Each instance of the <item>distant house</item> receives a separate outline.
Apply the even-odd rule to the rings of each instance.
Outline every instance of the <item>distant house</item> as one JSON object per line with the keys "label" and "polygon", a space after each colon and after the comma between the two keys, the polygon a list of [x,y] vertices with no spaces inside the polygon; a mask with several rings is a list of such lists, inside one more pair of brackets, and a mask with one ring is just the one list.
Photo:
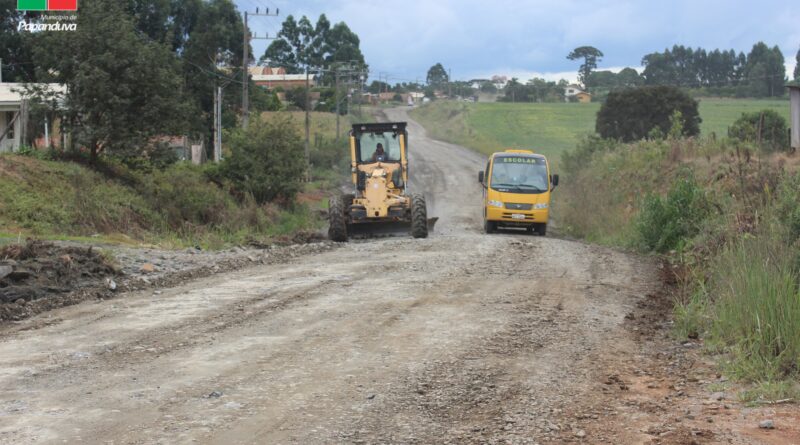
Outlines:
{"label": "distant house", "polygon": [[565,97],[565,101],[576,100],[581,103],[586,103],[591,102],[591,94],[585,91],[578,85],[574,84],[570,84],[565,87],[564,92]]}
{"label": "distant house", "polygon": [[487,79],[472,79],[469,81],[471,89],[479,89],[486,83],[491,81]]}
{"label": "distant house", "polygon": [[422,92],[411,92],[410,91],[409,96],[413,101],[414,103],[418,103],[422,102],[422,101],[425,96],[426,95]]}
{"label": "distant house", "polygon": [[501,90],[505,88],[508,83],[508,78],[505,76],[496,75],[492,76],[491,81],[497,90]]}
{"label": "distant house", "polygon": [[[258,66],[249,68],[250,75],[256,85],[269,89],[274,89],[279,87],[284,90],[288,90],[306,86],[306,74],[287,74],[285,69],[281,67],[275,68]],[[310,87],[315,87],[317,80],[315,74],[310,74],[308,78]]]}
{"label": "distant house", "polygon": [[590,93],[584,92],[580,92],[574,95],[578,102],[583,103],[587,103],[591,102],[592,95]]}

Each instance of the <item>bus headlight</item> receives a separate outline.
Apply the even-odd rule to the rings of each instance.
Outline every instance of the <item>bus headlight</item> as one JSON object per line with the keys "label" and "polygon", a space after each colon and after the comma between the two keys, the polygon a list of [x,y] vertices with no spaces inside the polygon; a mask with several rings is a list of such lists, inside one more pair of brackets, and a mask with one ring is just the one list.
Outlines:
{"label": "bus headlight", "polygon": [[548,208],[548,204],[546,203],[536,203],[538,204],[534,204],[533,208],[537,210],[546,209]]}
{"label": "bus headlight", "polygon": [[489,206],[497,207],[502,208],[503,206],[503,202],[495,200],[489,200],[488,203]]}

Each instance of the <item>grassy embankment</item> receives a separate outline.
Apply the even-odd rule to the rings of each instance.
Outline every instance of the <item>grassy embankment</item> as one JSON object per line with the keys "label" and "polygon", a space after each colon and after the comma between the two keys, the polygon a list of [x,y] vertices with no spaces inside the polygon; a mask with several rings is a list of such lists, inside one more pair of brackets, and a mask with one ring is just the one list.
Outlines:
{"label": "grassy embankment", "polygon": [[[338,165],[346,150],[346,142],[335,143],[335,115],[328,113],[313,113],[311,130],[313,171],[312,180],[298,196],[294,205],[282,206],[271,204],[258,205],[250,199],[236,199],[231,191],[210,181],[206,172],[210,165],[196,166],[183,163],[160,169],[133,170],[117,163],[106,165],[103,173],[78,163],[49,160],[15,154],[0,155],[0,238],[17,240],[31,236],[48,239],[87,239],[116,243],[156,245],[169,248],[199,245],[210,249],[251,242],[263,243],[303,231],[317,230],[324,225],[316,210],[325,206],[328,191],[341,175]],[[302,120],[294,116],[300,132]],[[344,127],[349,123],[346,117],[341,120]]]}
{"label": "grassy embankment", "polygon": [[[621,144],[575,134],[557,138],[561,144],[559,163],[563,181],[555,196],[555,216],[562,232],[603,244],[662,254],[670,263],[676,279],[674,333],[678,338],[702,338],[709,353],[716,356],[724,373],[748,384],[739,395],[751,402],[800,397],[800,196],[800,154],[764,153],[759,148],[723,137],[728,127],[742,112],[772,108],[787,116],[789,107],[786,101],[708,100],[701,101],[702,137]],[[502,136],[523,146],[531,146],[571,127],[590,128],[580,104],[524,105],[491,104],[470,106],[465,117],[452,116],[447,111],[437,116],[451,116],[439,130],[434,129],[441,121],[430,122],[423,119],[449,109],[464,109],[460,104],[437,105],[436,109],[420,110],[417,115],[433,133],[451,130],[459,125],[469,126],[476,141],[487,135],[498,139],[497,131],[517,128],[520,122],[562,120],[549,129],[531,128]],[[495,115],[481,126],[471,127],[472,120],[495,109],[506,110],[524,110],[523,116]],[[576,109],[575,113],[545,112],[549,110]]]}

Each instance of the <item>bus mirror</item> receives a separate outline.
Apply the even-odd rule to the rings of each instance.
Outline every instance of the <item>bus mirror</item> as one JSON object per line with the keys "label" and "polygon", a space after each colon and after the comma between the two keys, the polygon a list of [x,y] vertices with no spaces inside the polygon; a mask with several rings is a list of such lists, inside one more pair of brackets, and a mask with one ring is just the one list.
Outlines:
{"label": "bus mirror", "polygon": [[483,183],[484,181],[484,173],[483,171],[479,171],[478,174],[478,181],[479,183]]}
{"label": "bus mirror", "polygon": [[558,186],[559,182],[559,175],[557,174],[554,175],[553,174],[551,180],[553,187]]}

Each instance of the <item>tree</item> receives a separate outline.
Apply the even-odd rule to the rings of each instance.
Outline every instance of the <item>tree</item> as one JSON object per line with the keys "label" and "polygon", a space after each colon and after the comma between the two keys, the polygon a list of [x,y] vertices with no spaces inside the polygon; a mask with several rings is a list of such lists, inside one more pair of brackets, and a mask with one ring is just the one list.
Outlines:
{"label": "tree", "polygon": [[43,72],[49,72],[50,80],[67,85],[67,92],[64,100],[67,111],[64,126],[70,128],[75,142],[89,150],[92,160],[96,160],[100,151],[125,155],[140,154],[143,147],[149,146],[152,136],[178,134],[186,130],[186,116],[188,111],[184,105],[183,86],[178,61],[168,47],[136,32],[132,18],[126,14],[118,2],[111,0],[97,0],[83,3],[78,18],[77,29],[66,39],[58,33],[43,34],[34,51]]}
{"label": "tree", "polygon": [[799,80],[800,80],[800,49],[799,49],[796,55],[796,63],[793,74],[794,79]]}
{"label": "tree", "polygon": [[379,93],[392,91],[392,87],[388,83],[378,80],[373,80],[367,89],[369,93],[375,94],[379,94]]}
{"label": "tree", "polygon": [[663,53],[653,53],[645,55],[641,62],[644,67],[643,75],[646,85],[677,85],[677,74],[672,59],[670,50],[666,49]]}
{"label": "tree", "polygon": [[644,78],[636,70],[632,68],[626,67],[619,72],[616,76],[616,83],[618,87],[627,88],[631,88],[640,86],[644,84]]}
{"label": "tree", "polygon": [[579,69],[579,81],[585,88],[587,87],[586,83],[589,78],[592,71],[596,68],[598,63],[604,55],[600,50],[591,46],[583,46],[574,49],[573,51],[568,54],[567,59],[572,60],[582,59],[584,60]]}
{"label": "tree", "polygon": [[[324,14],[318,18],[316,25],[312,25],[309,19],[304,16],[297,22],[291,14],[285,19],[275,41],[271,43],[259,61],[283,68],[289,73],[303,73],[306,67],[313,71],[339,63],[350,63],[359,69],[366,69],[365,59],[360,49],[360,39],[343,21],[332,26]],[[332,74],[326,72],[323,76],[323,81],[328,83],[332,78]]]}
{"label": "tree", "polygon": [[16,10],[16,2],[12,0],[0,0],[0,59],[2,59],[2,72],[3,82],[18,82],[22,81],[31,82],[35,81],[35,67],[32,54],[30,50],[31,46],[30,41],[35,37],[30,33],[23,33],[17,32],[18,22],[24,18],[23,14]]}
{"label": "tree", "polygon": [[250,194],[257,203],[276,201],[287,203],[292,201],[301,188],[305,169],[305,162],[303,156],[303,142],[297,129],[293,124],[290,117],[284,117],[267,122],[257,119],[246,130],[238,129],[233,132],[230,138],[231,155],[226,158],[220,169],[220,173],[233,184],[236,191],[243,195]]}
{"label": "tree", "polygon": [[780,96],[784,94],[785,72],[784,56],[778,46],[770,48],[762,42],[758,42],[753,47],[747,57],[744,73],[752,95],[758,97],[765,97]]}
{"label": "tree", "polygon": [[[244,27],[241,18],[234,5],[230,0],[213,0],[208,2],[203,2],[189,13],[192,18],[191,23],[187,20],[188,35],[183,39],[180,54],[183,65],[183,72],[189,104],[196,110],[190,117],[191,133],[209,138],[210,130],[213,126],[213,92],[216,86],[230,84],[233,80],[224,67],[241,66]],[[223,107],[232,112],[240,110],[241,98],[241,88],[228,87],[224,89]]]}
{"label": "tree", "polygon": [[426,78],[427,84],[435,88],[441,88],[445,86],[449,81],[449,77],[445,69],[441,63],[437,63],[428,70]]}
{"label": "tree", "polygon": [[677,116],[676,111],[680,112],[682,131],[683,136],[694,136],[699,134],[701,119],[698,112],[698,103],[683,91],[676,87],[666,86],[647,86],[634,89],[622,90],[611,92],[597,114],[596,131],[604,138],[618,139],[627,142],[645,138],[655,129],[666,135],[677,124],[670,118]]}

